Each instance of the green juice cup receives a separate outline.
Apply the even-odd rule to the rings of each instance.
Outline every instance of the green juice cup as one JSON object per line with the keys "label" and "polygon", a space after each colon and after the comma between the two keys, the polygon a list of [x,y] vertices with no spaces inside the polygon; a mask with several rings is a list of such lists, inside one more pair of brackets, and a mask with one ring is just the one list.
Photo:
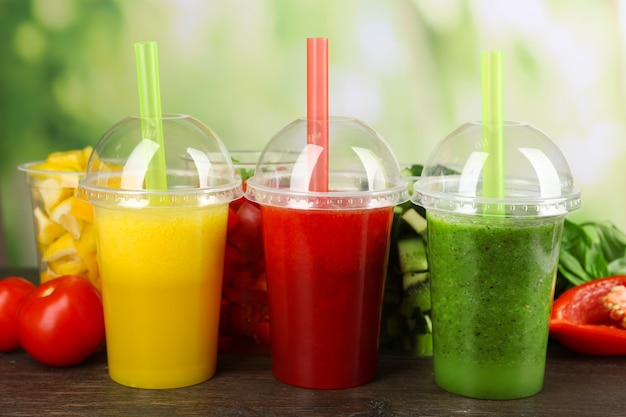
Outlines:
{"label": "green juice cup", "polygon": [[455,394],[482,399],[513,399],[531,396],[542,390],[546,356],[549,322],[564,216],[581,206],[580,193],[573,188],[573,180],[566,160],[554,143],[543,133],[527,123],[503,122],[504,142],[501,158],[502,168],[500,195],[494,196],[485,191],[494,184],[485,169],[496,156],[484,147],[483,132],[490,127],[478,122],[465,124],[450,134],[432,153],[419,180],[414,185],[413,202],[427,209],[429,256],[433,328],[433,361],[435,381],[440,387]]}

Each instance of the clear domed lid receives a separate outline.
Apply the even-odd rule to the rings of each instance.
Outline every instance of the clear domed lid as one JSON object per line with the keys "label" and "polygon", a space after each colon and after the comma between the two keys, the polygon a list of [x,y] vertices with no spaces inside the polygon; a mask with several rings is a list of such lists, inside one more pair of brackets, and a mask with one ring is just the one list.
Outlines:
{"label": "clear domed lid", "polygon": [[[190,115],[162,114],[163,149],[156,141],[143,137],[146,126],[142,129],[142,118],[138,116],[127,117],[109,129],[95,146],[87,167],[85,178],[80,181],[78,196],[96,205],[109,206],[143,207],[152,205],[191,206],[201,206],[227,203],[242,196],[241,181],[235,174],[230,156],[222,142],[209,128]],[[143,119],[146,124],[148,119]]]}
{"label": "clear domed lid", "polygon": [[[563,215],[581,207],[580,193],[574,188],[573,179],[566,159],[553,141],[541,131],[527,123],[517,122],[505,122],[503,128],[503,140],[498,159],[493,149],[483,146],[483,129],[489,127],[478,122],[464,124],[446,137],[434,150],[426,161],[421,177],[414,185],[412,201],[428,209],[469,214],[496,213],[511,217],[535,217]],[[499,167],[494,169],[493,164],[497,159]]]}
{"label": "clear domed lid", "polygon": [[[328,121],[310,121],[299,119],[288,125],[274,136],[263,150],[256,165],[255,174],[247,182],[246,197],[263,205],[282,206],[307,209],[353,209],[392,206],[408,200],[408,186],[405,178],[401,176],[398,163],[390,147],[382,137],[360,120],[352,118],[331,117]],[[313,125],[318,132],[322,123],[328,123],[328,153],[324,152],[323,147],[306,141]],[[319,187],[320,174],[324,185]]]}

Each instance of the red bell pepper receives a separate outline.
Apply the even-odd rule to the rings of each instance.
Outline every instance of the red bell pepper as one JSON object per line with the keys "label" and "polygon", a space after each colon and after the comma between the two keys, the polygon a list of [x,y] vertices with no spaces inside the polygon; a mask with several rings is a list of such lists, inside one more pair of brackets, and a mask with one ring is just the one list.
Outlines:
{"label": "red bell pepper", "polygon": [[619,326],[617,321],[611,319],[609,311],[604,305],[603,299],[616,285],[626,285],[626,276],[611,276],[604,278],[596,279],[569,289],[554,301],[550,324],[550,336],[570,349],[581,353],[593,355],[626,355],[626,329]]}

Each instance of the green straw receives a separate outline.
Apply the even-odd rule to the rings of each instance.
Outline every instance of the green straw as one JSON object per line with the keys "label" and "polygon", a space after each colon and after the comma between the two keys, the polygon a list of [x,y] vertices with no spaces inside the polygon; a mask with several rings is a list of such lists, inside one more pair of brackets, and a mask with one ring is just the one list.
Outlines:
{"label": "green straw", "polygon": [[482,53],[482,150],[488,154],[483,171],[483,197],[491,199],[504,199],[504,172],[503,99],[502,51],[488,51]]}
{"label": "green straw", "polygon": [[[165,161],[160,93],[157,48],[157,42],[151,41],[149,42],[139,42],[135,44],[135,48],[138,84],[142,134],[142,138],[151,140],[158,144],[158,149],[149,162],[145,178],[147,190],[167,190],[167,185]],[[146,154],[147,159],[153,155]]]}

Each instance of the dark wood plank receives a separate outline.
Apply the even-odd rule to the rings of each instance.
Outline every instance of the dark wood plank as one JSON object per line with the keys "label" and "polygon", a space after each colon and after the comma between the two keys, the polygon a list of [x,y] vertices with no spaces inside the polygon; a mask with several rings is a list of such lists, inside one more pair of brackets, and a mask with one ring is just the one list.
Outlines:
{"label": "dark wood plank", "polygon": [[[574,353],[553,342],[549,349],[544,390],[531,398],[507,401],[476,400],[457,396],[441,390],[433,381],[432,360],[387,356],[381,356],[378,379],[366,385],[350,389],[325,391],[296,388],[280,382],[272,376],[270,356],[249,356],[221,355],[218,360],[218,373],[210,380],[192,387],[159,391],[134,389],[122,386],[109,379],[105,352],[99,352],[80,365],[69,368],[52,368],[39,364],[22,351],[0,354],[0,416],[36,416],[51,415],[74,416],[293,416],[476,416],[582,417],[595,416],[609,417],[626,416],[626,401],[623,394],[626,377],[626,357],[592,357]],[[35,271],[0,269],[0,277],[15,274],[37,279]]]}
{"label": "dark wood plank", "polygon": [[507,401],[489,401],[464,398],[443,391],[433,383],[431,360],[382,356],[378,378],[369,384],[351,389],[325,391],[295,388],[277,381],[271,374],[271,359],[267,356],[220,356],[218,373],[211,380],[192,387],[158,391],[127,388],[110,380],[107,373],[105,352],[100,352],[81,365],[67,369],[51,368],[38,364],[22,351],[0,355],[0,416],[46,415],[133,416],[215,415],[224,416],[326,416],[330,415],[369,416],[387,415],[400,416],[555,416],[578,417],[594,415],[606,417],[626,416],[626,403],[623,399],[623,385],[626,380],[626,357],[603,358],[582,356],[568,351],[557,345],[551,345],[544,388],[538,395],[526,399]]}

